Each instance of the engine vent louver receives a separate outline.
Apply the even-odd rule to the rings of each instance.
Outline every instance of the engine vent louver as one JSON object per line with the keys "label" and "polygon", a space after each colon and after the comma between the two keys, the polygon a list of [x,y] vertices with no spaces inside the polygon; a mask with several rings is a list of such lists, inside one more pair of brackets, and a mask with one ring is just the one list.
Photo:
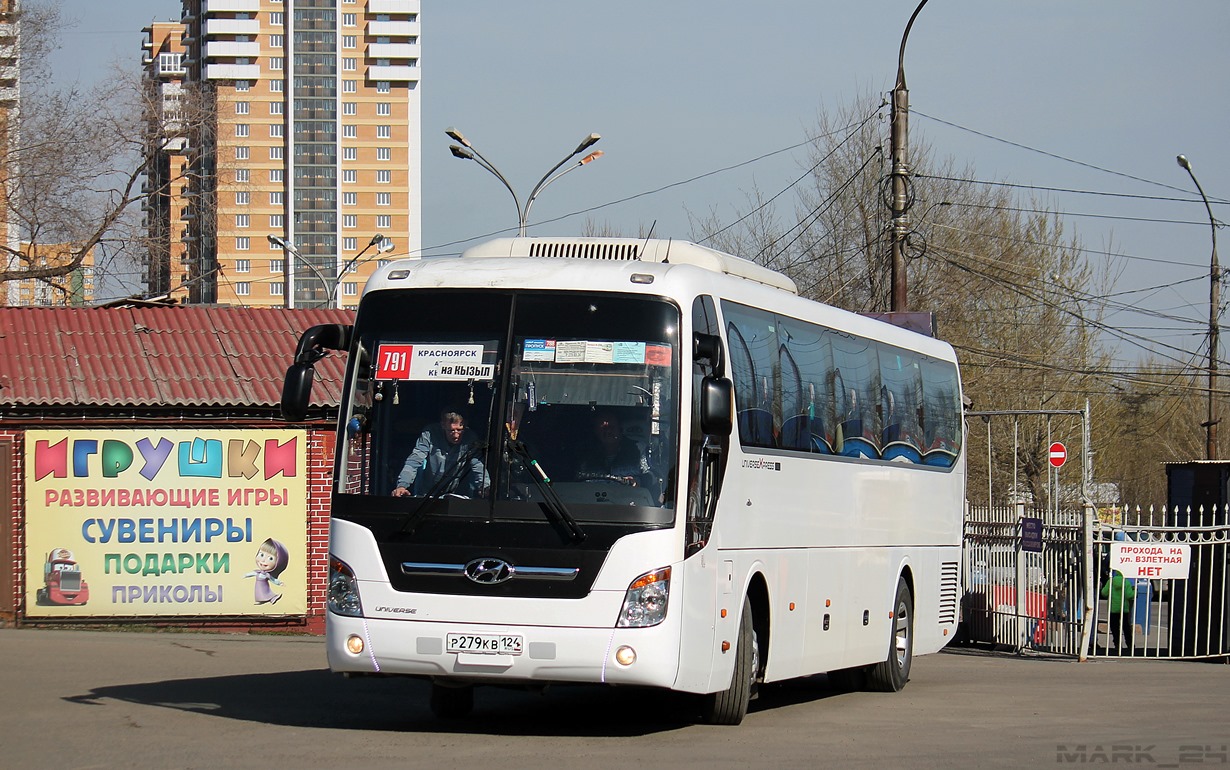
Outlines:
{"label": "engine vent louver", "polygon": [[959,570],[957,562],[944,562],[941,566],[939,613],[939,623],[944,624],[953,624],[957,622],[958,612],[957,614],[959,586],[958,584]]}
{"label": "engine vent louver", "polygon": [[621,261],[636,261],[640,258],[638,245],[622,243],[565,243],[535,242],[530,245],[530,256]]}

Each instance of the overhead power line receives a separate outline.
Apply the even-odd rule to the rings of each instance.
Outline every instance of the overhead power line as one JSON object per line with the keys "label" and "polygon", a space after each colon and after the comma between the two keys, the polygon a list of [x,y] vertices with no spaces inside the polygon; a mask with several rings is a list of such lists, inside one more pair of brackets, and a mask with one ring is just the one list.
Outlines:
{"label": "overhead power line", "polygon": [[[1070,158],[1061,155],[995,136],[926,114],[914,108],[912,114],[997,142],[1104,173],[1178,192],[1188,194],[1187,190],[1172,185],[1151,180]],[[1209,198],[1219,203],[1230,203],[1228,200]]]}

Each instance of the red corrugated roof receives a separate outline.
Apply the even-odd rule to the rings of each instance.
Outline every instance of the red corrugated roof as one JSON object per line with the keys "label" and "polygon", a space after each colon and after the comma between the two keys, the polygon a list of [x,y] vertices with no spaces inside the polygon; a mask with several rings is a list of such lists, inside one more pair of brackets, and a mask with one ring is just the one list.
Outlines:
{"label": "red corrugated roof", "polygon": [[[0,405],[21,406],[204,407],[266,407],[278,405],[284,373],[291,362],[302,330],[319,323],[353,323],[353,311],[184,306],[101,309],[0,307]],[[313,404],[334,406],[339,402],[344,354],[331,354],[317,364]]]}

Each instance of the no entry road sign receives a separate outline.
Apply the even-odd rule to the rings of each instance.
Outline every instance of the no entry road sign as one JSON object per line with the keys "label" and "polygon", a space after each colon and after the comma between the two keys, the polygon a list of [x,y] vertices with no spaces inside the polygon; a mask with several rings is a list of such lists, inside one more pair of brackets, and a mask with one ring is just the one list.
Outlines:
{"label": "no entry road sign", "polygon": [[1049,448],[1049,462],[1053,467],[1058,468],[1065,464],[1067,457],[1067,451],[1065,445],[1060,442],[1053,442]]}

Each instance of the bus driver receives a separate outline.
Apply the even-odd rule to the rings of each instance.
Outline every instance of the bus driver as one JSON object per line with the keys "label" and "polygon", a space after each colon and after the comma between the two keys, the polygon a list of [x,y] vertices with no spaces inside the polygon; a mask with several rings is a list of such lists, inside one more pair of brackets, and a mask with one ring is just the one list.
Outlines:
{"label": "bus driver", "polygon": [[[445,409],[441,415],[439,424],[430,426],[420,435],[401,472],[391,495],[397,497],[411,496],[416,480],[424,493],[432,489],[445,475],[452,475],[453,479],[445,489],[437,490],[439,494],[455,494],[467,497],[480,497],[488,485],[488,477],[479,452],[471,452],[478,441],[477,434],[465,427],[464,417],[455,411]],[[468,455],[469,467],[454,474],[456,464]]]}

